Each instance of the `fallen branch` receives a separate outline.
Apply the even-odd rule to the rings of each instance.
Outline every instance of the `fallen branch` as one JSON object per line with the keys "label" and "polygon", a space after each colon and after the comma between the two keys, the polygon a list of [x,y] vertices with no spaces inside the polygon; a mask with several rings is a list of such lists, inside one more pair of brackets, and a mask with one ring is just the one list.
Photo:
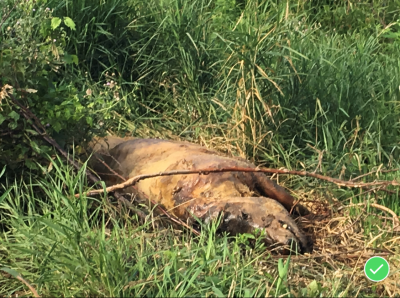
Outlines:
{"label": "fallen branch", "polygon": [[[36,132],[42,136],[45,140],[56,148],[79,172],[80,168],[78,163],[74,160],[70,158],[68,154],[59,146],[57,142],[48,135],[45,128],[37,117],[27,108],[18,101],[12,94],[8,94],[12,100],[17,106],[21,108],[21,113],[24,117],[26,119],[31,122],[32,127],[34,128]],[[178,224],[183,226],[187,228],[196,235],[200,235],[200,233],[190,227],[179,219],[173,217],[153,201],[151,200],[152,204],[154,205],[164,214],[171,220]],[[114,193],[114,196],[127,207],[134,210],[142,220],[145,220],[145,216],[144,213],[138,210],[127,200],[119,193]],[[97,177],[90,173],[89,170],[86,170],[86,174],[89,179],[94,183],[101,181]],[[101,162],[111,171],[116,175],[124,180],[126,180],[114,171],[105,163],[102,160],[98,159]],[[100,193],[104,191],[101,189],[97,191]]]}
{"label": "fallen branch", "polygon": [[[390,181],[380,181],[364,183],[360,182],[346,181],[318,174],[302,171],[282,169],[262,168],[252,168],[230,167],[223,168],[209,168],[197,170],[178,170],[149,174],[143,174],[131,178],[122,183],[105,188],[106,192],[110,192],[126,188],[135,184],[141,180],[163,176],[182,175],[195,174],[206,175],[210,173],[233,172],[257,172],[279,174],[284,174],[301,176],[310,177],[330,182],[342,187],[357,188],[361,188],[368,189],[374,186],[400,186],[400,182],[394,180]],[[93,190],[86,193],[87,196],[95,195],[103,192],[105,190]],[[81,195],[76,193],[75,197],[79,197]]]}

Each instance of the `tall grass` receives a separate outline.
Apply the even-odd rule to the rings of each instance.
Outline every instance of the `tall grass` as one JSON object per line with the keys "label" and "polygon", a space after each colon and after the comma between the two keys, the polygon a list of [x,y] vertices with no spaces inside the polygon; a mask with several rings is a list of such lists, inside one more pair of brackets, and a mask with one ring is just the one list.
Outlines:
{"label": "tall grass", "polygon": [[[123,117],[131,123],[128,130],[146,123],[152,127],[161,127],[191,140],[198,140],[201,134],[203,138],[220,137],[237,147],[246,156],[289,167],[299,158],[303,163],[316,153],[307,144],[327,152],[324,169],[333,171],[332,163],[341,163],[338,167],[347,166],[349,175],[386,162],[397,164],[399,153],[397,141],[399,129],[399,112],[398,97],[399,65],[397,59],[400,50],[398,43],[389,44],[382,42],[385,29],[377,27],[369,36],[352,30],[345,34],[338,34],[316,22],[317,16],[309,17],[307,10],[293,2],[247,1],[244,10],[239,10],[232,1],[134,1],[109,1],[100,5],[92,1],[53,1],[49,2],[60,15],[68,14],[78,22],[78,29],[70,39],[69,50],[79,53],[82,69],[90,71],[96,79],[108,72],[116,72],[125,93],[120,105]],[[279,158],[289,150],[293,151],[290,159]]]}
{"label": "tall grass", "polygon": [[[324,7],[329,1],[320,1],[313,7],[306,1],[139,0],[92,1],[48,0],[45,5],[54,9],[54,15],[72,17],[78,30],[70,32],[66,51],[79,57],[79,65],[69,64],[64,71],[81,92],[90,88],[102,96],[104,89],[101,85],[112,80],[118,83],[118,96],[103,97],[114,106],[107,125],[115,132],[147,137],[180,138],[200,143],[271,166],[302,169],[348,179],[381,167],[399,167],[399,40],[386,40],[385,33],[397,26],[380,26],[380,18],[360,29],[335,28],[337,22],[350,21],[348,14],[360,16],[359,4],[346,8],[338,5],[329,10]],[[260,247],[250,248],[246,236],[231,238],[225,235],[216,237],[215,226],[205,227],[200,237],[171,230],[152,230],[151,219],[143,227],[130,212],[110,203],[109,198],[90,198],[72,199],[74,193],[82,192],[87,186],[83,172],[74,174],[70,167],[55,160],[51,172],[39,177],[10,181],[3,186],[4,194],[0,196],[1,250],[0,267],[11,268],[35,284],[42,295],[79,296],[270,296],[349,296],[382,294],[381,287],[371,287],[347,264],[318,263],[314,260],[290,262],[289,268],[273,258]],[[333,189],[309,179],[291,178],[288,185],[300,195],[325,200],[338,198],[356,203],[377,199],[399,215],[398,193],[375,196],[344,189]],[[379,247],[390,235],[374,239],[381,233],[381,223],[374,215],[359,223],[363,233]],[[25,285],[11,278],[0,285],[0,293],[22,293]],[[398,11],[387,11],[391,21],[398,19]],[[348,214],[359,219],[360,210],[354,209]],[[333,12],[342,14],[334,22],[329,19]],[[387,179],[398,178],[398,174],[388,174]]]}

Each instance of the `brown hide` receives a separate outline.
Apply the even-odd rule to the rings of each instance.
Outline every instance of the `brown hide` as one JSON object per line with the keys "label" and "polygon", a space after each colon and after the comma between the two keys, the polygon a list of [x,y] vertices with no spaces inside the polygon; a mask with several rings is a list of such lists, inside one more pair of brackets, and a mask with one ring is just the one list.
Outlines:
{"label": "brown hide", "polygon": [[[207,222],[215,218],[223,211],[224,217],[221,228],[232,234],[253,232],[256,228],[265,230],[267,235],[265,241],[269,244],[286,244],[293,243],[297,244],[302,252],[312,252],[312,241],[301,232],[287,210],[293,207],[294,199],[281,187],[269,179],[262,173],[228,172],[219,173],[178,175],[151,178],[139,181],[135,186],[143,193],[170,212],[184,221],[193,219],[192,215]],[[114,137],[108,137],[104,139],[100,139],[92,143],[93,151],[99,156],[114,170],[126,179],[139,175],[176,170],[192,170],[210,168],[239,167],[256,168],[251,162],[227,157],[215,151],[190,143],[168,141],[156,139],[125,139]],[[111,174],[107,167],[93,159],[91,164],[108,186],[122,181],[117,177]],[[126,192],[133,191],[126,188]],[[300,211],[305,212],[304,207]]]}

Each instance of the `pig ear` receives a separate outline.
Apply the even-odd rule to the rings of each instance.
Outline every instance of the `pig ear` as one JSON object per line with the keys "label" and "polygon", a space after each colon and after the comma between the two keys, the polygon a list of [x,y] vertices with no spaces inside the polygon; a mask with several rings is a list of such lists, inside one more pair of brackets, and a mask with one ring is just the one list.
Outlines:
{"label": "pig ear", "polygon": [[262,219],[264,227],[266,227],[270,226],[272,222],[275,218],[276,217],[271,214],[267,215],[266,217],[262,217]]}

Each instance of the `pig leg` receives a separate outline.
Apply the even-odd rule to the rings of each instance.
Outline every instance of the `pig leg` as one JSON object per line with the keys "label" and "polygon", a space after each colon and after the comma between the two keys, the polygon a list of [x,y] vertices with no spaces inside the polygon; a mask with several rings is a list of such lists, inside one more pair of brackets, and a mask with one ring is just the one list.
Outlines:
{"label": "pig leg", "polygon": [[276,183],[268,178],[264,173],[255,173],[254,176],[256,183],[256,188],[258,192],[262,195],[274,199],[280,203],[290,212],[292,208],[296,213],[302,216],[306,215],[310,213],[308,209],[302,205],[298,204],[294,207],[295,200],[284,188],[280,186]]}

